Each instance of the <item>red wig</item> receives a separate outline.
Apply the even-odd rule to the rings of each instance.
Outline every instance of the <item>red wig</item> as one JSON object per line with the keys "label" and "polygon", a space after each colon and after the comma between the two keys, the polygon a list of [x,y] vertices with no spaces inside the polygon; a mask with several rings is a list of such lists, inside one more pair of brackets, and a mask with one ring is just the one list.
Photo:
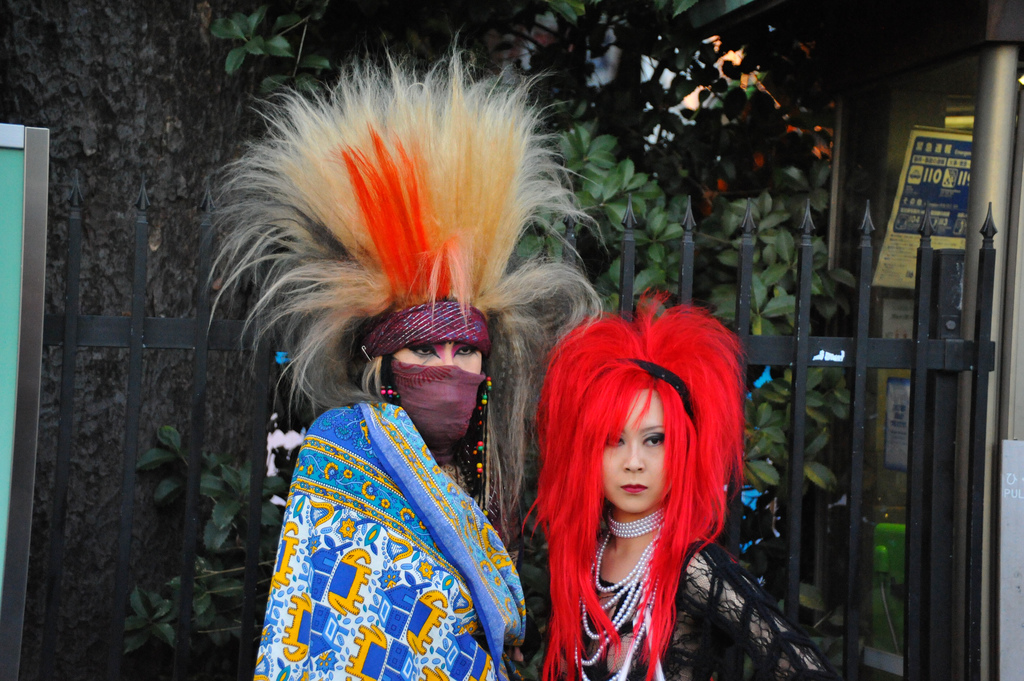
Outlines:
{"label": "red wig", "polygon": [[[727,509],[727,486],[741,475],[743,435],[743,381],[740,344],[735,336],[706,312],[693,306],[678,306],[656,315],[658,300],[643,301],[633,323],[610,315],[576,329],[555,348],[542,391],[538,416],[541,462],[538,497],[535,507],[549,543],[552,610],[543,681],[554,681],[567,671],[569,680],[580,678],[576,652],[585,650],[580,621],[581,599],[594,625],[616,646],[620,642],[595,593],[591,571],[604,507],[602,460],[606,443],[618,439],[639,390],[656,390],[663,401],[665,437],[665,517],[651,563],[651,578],[640,611],[652,606],[646,649],[659,660],[667,647],[676,618],[675,598],[683,563],[691,551],[713,541],[723,528]],[[653,362],[677,375],[689,390],[694,417],[692,421],[677,391],[630,360]],[[653,677],[655,664],[648,664],[648,680]],[[649,586],[659,585],[653,597]]]}

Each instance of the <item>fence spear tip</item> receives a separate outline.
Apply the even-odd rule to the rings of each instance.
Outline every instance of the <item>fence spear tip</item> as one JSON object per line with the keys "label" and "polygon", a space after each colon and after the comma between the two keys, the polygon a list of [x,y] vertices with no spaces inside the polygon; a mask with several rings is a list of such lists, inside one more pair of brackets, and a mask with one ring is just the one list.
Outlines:
{"label": "fence spear tip", "polygon": [[75,169],[73,173],[72,186],[68,195],[68,201],[72,207],[80,207],[83,201],[83,197],[80,186],[79,175],[78,169]]}
{"label": "fence spear tip", "polygon": [[930,205],[926,205],[925,213],[922,219],[921,226],[919,230],[922,236],[930,238],[933,233],[933,225],[930,210]]}
{"label": "fence spear tip", "polygon": [[692,197],[687,196],[686,208],[683,220],[683,226],[686,233],[692,234],[696,225],[692,210]]}
{"label": "fence spear tip", "polygon": [[205,188],[203,197],[200,205],[200,209],[207,212],[212,212],[215,207],[209,182],[207,181]]}
{"label": "fence spear tip", "polygon": [[146,179],[143,175],[139,196],[136,203],[136,206],[139,211],[146,211],[151,204],[148,195],[146,187]]}
{"label": "fence spear tip", "polygon": [[632,231],[635,227],[637,223],[633,209],[632,200],[632,195],[631,192],[628,196],[627,208],[621,224],[628,230]]}
{"label": "fence spear tip", "polygon": [[743,234],[746,235],[753,234],[756,228],[752,216],[752,201],[748,198],[746,202],[746,206],[744,216],[741,225]]}
{"label": "fence spear tip", "polygon": [[805,208],[801,226],[801,234],[808,237],[813,234],[814,228],[813,220],[811,216],[811,208],[810,201],[808,198],[805,202]]}
{"label": "fence spear tip", "polygon": [[870,212],[870,199],[866,203],[865,209],[860,229],[862,235],[869,236],[875,229]]}
{"label": "fence spear tip", "polygon": [[987,211],[987,215],[982,227],[981,232],[985,239],[991,240],[997,233],[997,230],[994,224],[992,204],[993,203],[989,202]]}

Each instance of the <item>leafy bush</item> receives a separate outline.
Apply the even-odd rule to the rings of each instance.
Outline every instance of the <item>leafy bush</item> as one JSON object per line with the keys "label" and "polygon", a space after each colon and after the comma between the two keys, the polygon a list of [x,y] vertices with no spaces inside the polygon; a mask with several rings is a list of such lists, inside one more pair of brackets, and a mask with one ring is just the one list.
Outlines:
{"label": "leafy bush", "polygon": [[[204,497],[200,515],[205,520],[201,545],[197,548],[192,606],[193,659],[199,661],[206,679],[225,661],[234,659],[226,649],[237,644],[244,592],[245,546],[247,532],[250,462],[246,456],[239,464],[239,456],[204,452],[201,458],[200,494]],[[174,577],[156,591],[136,586],[130,597],[132,613],[126,620],[125,653],[149,645],[174,646],[179,611],[180,577]],[[138,459],[137,470],[162,475],[154,490],[153,500],[156,505],[180,511],[186,484],[188,453],[177,430],[170,426],[162,426],[157,433],[158,446],[147,451]],[[260,582],[259,591],[262,597],[255,610],[261,618],[280,532],[283,509],[270,501],[273,496],[284,497],[287,493],[287,482],[277,475],[264,478],[262,494],[261,539],[259,549]]]}

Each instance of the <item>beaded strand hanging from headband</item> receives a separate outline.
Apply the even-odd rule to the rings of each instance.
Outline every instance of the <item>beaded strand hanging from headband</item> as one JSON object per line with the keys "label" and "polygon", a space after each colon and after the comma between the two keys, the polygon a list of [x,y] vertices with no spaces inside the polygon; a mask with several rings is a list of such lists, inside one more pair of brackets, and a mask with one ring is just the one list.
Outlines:
{"label": "beaded strand hanging from headband", "polygon": [[470,456],[475,473],[479,491],[478,504],[488,516],[488,503],[490,490],[487,472],[487,446],[488,434],[487,421],[489,397],[493,383],[491,377],[487,376],[482,387],[480,397],[480,403],[475,411],[474,416],[480,438],[472,448]]}

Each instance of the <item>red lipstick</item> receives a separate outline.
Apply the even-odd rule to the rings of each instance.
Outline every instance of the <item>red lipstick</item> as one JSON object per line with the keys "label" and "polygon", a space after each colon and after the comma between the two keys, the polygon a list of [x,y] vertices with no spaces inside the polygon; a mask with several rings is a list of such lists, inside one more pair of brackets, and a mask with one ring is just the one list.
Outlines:
{"label": "red lipstick", "polygon": [[632,485],[625,485],[621,486],[621,489],[630,494],[638,494],[643,492],[647,490],[647,486],[636,484]]}

